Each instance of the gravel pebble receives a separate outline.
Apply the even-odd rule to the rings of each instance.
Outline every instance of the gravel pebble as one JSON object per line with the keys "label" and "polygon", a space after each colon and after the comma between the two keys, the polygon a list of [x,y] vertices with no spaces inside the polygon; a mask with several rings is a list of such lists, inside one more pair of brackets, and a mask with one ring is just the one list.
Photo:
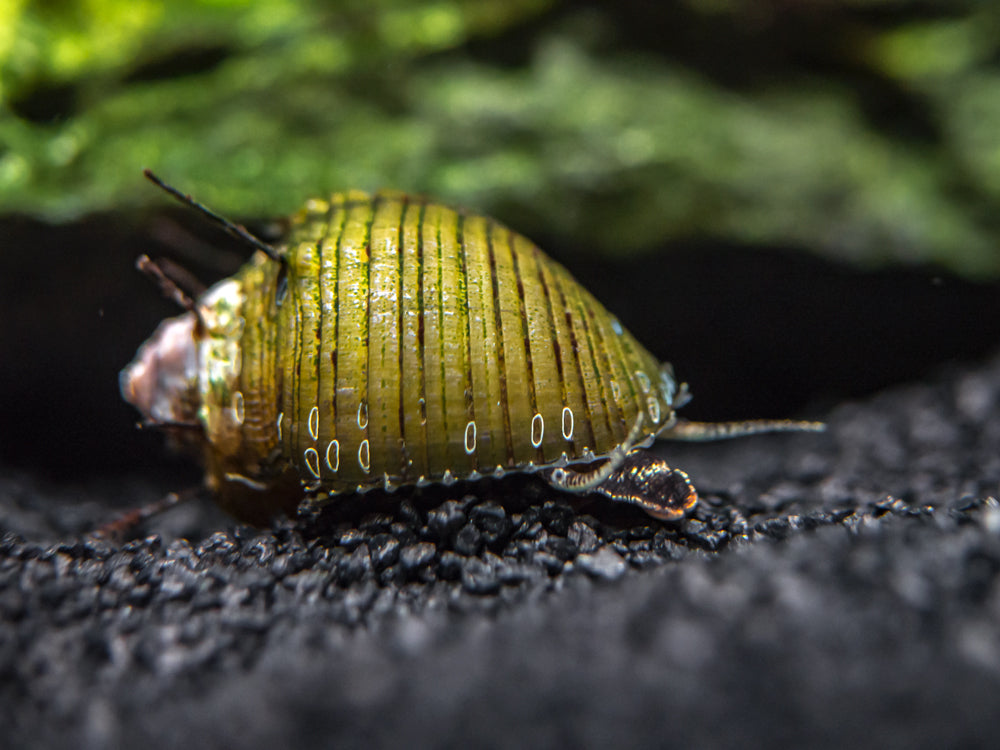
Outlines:
{"label": "gravel pebble", "polygon": [[575,560],[574,565],[593,578],[606,581],[613,581],[619,579],[626,573],[627,565],[624,559],[612,548],[606,546],[600,548],[595,554],[580,554]]}

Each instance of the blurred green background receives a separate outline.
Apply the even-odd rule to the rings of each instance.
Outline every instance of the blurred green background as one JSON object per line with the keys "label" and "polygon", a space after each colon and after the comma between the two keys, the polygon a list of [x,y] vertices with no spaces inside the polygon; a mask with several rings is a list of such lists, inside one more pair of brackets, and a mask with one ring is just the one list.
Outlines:
{"label": "blurred green background", "polygon": [[608,253],[641,253],[684,238],[710,238],[746,245],[800,249],[862,265],[931,263],[973,278],[1000,277],[1000,3],[963,0],[707,0],[580,2],[549,0],[256,0],[1,0],[0,5],[0,214],[23,213],[62,223],[96,211],[154,204],[165,199],[141,181],[140,168],[148,167],[220,211],[239,218],[282,216],[316,194],[349,187],[391,187],[425,193],[501,217],[524,233]]}

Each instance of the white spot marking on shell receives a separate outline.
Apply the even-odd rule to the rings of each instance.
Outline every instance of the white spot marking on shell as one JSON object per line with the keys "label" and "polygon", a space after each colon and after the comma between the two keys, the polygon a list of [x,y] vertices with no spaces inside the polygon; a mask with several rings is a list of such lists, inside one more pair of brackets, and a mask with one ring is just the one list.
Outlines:
{"label": "white spot marking on shell", "polygon": [[660,389],[665,402],[668,406],[674,404],[674,395],[676,391],[676,385],[671,373],[669,366],[664,366],[660,374]]}
{"label": "white spot marking on shell", "polygon": [[368,439],[364,439],[359,446],[358,455],[358,461],[360,466],[366,474],[370,471],[370,448]]}
{"label": "white spot marking on shell", "polygon": [[359,403],[357,415],[357,422],[359,429],[364,430],[368,424],[368,409],[366,400],[363,400]]}
{"label": "white spot marking on shell", "polygon": [[[332,472],[336,473],[339,469],[339,440],[331,440],[327,447],[325,455],[325,462]],[[331,449],[333,456],[331,460]]]}
{"label": "white spot marking on shell", "polygon": [[534,448],[538,448],[542,442],[544,434],[544,420],[541,414],[536,413],[532,418],[531,427],[531,442]]}
{"label": "white spot marking on shell", "polygon": [[574,432],[574,415],[572,409],[568,406],[563,408],[562,413],[562,434],[564,439],[571,440]]}
{"label": "white spot marking on shell", "polygon": [[245,412],[244,398],[242,392],[237,390],[233,393],[232,402],[232,409],[234,414],[234,418],[237,424],[240,425],[244,422]]}
{"label": "white spot marking on shell", "polygon": [[282,439],[282,430],[283,412],[280,412],[276,421],[277,433],[278,440],[281,441]]}
{"label": "white spot marking on shell", "polygon": [[477,428],[474,420],[468,422],[465,430],[464,443],[465,452],[469,455],[473,454],[476,448],[477,432]]}
{"label": "white spot marking on shell", "polygon": [[613,399],[617,402],[620,398],[620,388],[616,380],[610,380],[610,385]]}
{"label": "white spot marking on shell", "polygon": [[611,317],[611,325],[612,329],[616,335],[621,336],[624,332],[623,328],[617,318]]}
{"label": "white spot marking on shell", "polygon": [[654,425],[659,423],[661,415],[661,409],[659,401],[655,396],[649,396],[647,399],[647,408],[650,418]]}
{"label": "white spot marking on shell", "polygon": [[308,432],[314,441],[318,439],[319,431],[319,414],[317,406],[313,406],[309,413],[307,422]]}
{"label": "white spot marking on shell", "polygon": [[303,456],[306,468],[314,478],[318,479],[320,478],[319,467],[319,457],[317,452],[314,447],[309,447],[304,451]]}
{"label": "white spot marking on shell", "polygon": [[647,374],[641,370],[636,370],[635,376],[643,393],[648,393],[650,389],[650,380]]}
{"label": "white spot marking on shell", "polygon": [[224,476],[227,481],[238,483],[256,491],[265,491],[268,489],[268,485],[262,482],[256,481],[237,473],[226,472]]}

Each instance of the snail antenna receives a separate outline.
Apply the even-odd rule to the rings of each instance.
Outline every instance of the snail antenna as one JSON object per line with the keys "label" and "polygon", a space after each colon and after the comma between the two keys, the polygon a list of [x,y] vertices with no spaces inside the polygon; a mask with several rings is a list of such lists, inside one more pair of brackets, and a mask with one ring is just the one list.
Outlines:
{"label": "snail antenna", "polygon": [[196,201],[189,195],[185,194],[163,181],[148,168],[143,170],[144,176],[181,203],[193,208],[207,218],[222,227],[227,233],[254,248],[263,252],[270,258],[284,265],[286,260],[274,247],[264,242],[249,232],[245,227],[234,223],[214,212],[202,204]]}

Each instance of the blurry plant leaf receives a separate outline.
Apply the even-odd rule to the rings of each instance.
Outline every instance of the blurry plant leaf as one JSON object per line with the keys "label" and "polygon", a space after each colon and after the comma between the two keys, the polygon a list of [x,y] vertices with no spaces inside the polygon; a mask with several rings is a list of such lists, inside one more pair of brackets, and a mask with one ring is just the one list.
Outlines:
{"label": "blurry plant leaf", "polygon": [[[25,211],[59,220],[97,209],[163,200],[141,184],[140,169],[146,165],[224,213],[240,218],[285,215],[316,194],[348,187],[408,189],[503,216],[525,233],[615,253],[643,250],[695,235],[770,246],[801,247],[864,264],[935,262],[969,275],[999,275],[1000,129],[1000,12],[994,4],[860,0],[789,3],[785,0],[689,0],[652,9],[637,1],[581,10],[547,0],[492,3],[475,0],[314,0],[160,0],[87,0],[77,3],[10,0],[0,6],[0,211]],[[764,72],[725,81],[727,47],[696,51],[691,61],[647,32],[646,13],[654,15],[683,42],[686,23],[736,41],[740,56],[771,55]],[[878,119],[883,91],[904,102],[925,123],[915,138]]]}

